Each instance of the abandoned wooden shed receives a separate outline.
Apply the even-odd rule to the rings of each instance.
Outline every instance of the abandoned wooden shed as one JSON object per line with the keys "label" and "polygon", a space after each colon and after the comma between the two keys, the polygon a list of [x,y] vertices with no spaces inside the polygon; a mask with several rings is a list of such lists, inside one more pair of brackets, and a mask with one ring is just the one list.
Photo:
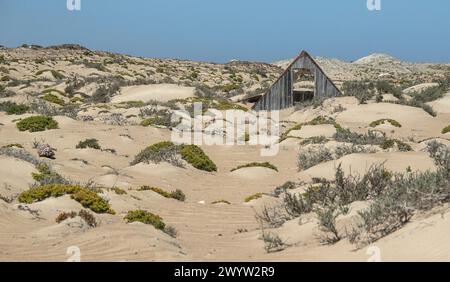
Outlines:
{"label": "abandoned wooden shed", "polygon": [[251,109],[258,111],[263,110],[279,110],[291,107],[300,102],[313,99],[315,97],[334,97],[342,94],[335,84],[328,78],[324,72],[311,56],[306,51],[302,51],[298,57],[292,62],[277,80],[269,89],[265,94],[259,97]]}

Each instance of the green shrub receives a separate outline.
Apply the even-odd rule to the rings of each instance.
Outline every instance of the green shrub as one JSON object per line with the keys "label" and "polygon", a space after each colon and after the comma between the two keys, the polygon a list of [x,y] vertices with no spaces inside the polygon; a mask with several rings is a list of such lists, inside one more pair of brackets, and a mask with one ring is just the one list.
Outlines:
{"label": "green shrub", "polygon": [[180,190],[178,189],[174,190],[176,191],[168,192],[160,188],[147,186],[142,186],[137,190],[142,191],[152,191],[159,194],[164,197],[167,198],[172,198],[180,201],[184,201],[186,197],[184,193]]}
{"label": "green shrub", "polygon": [[347,81],[343,83],[342,90],[345,96],[353,96],[358,99],[358,101],[362,104],[366,103],[366,101],[373,97],[375,95],[376,91],[375,85],[373,82],[363,81]]}
{"label": "green shrub", "polygon": [[379,93],[384,94],[392,94],[397,98],[401,98],[402,93],[401,89],[397,87],[386,81],[377,81],[375,85],[375,86]]}
{"label": "green shrub", "polygon": [[391,148],[393,148],[396,144],[398,148],[401,152],[413,151],[412,147],[408,144],[396,139],[388,139],[380,145],[381,148],[385,150]]}
{"label": "green shrub", "polygon": [[217,171],[217,167],[213,161],[207,156],[201,148],[195,145],[179,145],[181,157],[195,168],[206,171],[210,172],[215,171]]}
{"label": "green shrub", "polygon": [[111,210],[109,203],[102,198],[96,193],[90,190],[83,188],[85,189],[79,189],[72,194],[71,197],[73,199],[80,203],[83,207],[88,208],[97,213],[113,213],[115,212]]}
{"label": "green shrub", "polygon": [[237,166],[237,167],[232,169],[231,172],[232,172],[239,169],[243,168],[254,167],[263,167],[268,168],[274,170],[278,172],[278,171],[277,167],[273,165],[268,162],[261,163],[257,162],[253,162],[243,165]]}
{"label": "green shrub", "polygon": [[77,149],[81,149],[90,148],[100,150],[101,148],[102,147],[98,144],[98,140],[93,138],[89,138],[91,139],[85,139],[84,141],[80,141],[76,146]]}
{"label": "green shrub", "polygon": [[70,184],[70,181],[66,179],[56,172],[51,170],[51,169],[48,164],[41,162],[42,163],[37,163],[35,166],[39,173],[32,173],[32,178],[37,181],[40,185],[59,184]]}
{"label": "green shrub", "polygon": [[134,159],[130,164],[133,165],[143,162],[148,163],[152,162],[157,163],[164,161],[176,166],[183,167],[183,163],[181,161],[179,157],[178,151],[178,147],[170,141],[165,141],[156,143],[149,146],[136,155]]}
{"label": "green shrub", "polygon": [[201,170],[210,171],[218,171],[216,166],[203,151],[202,149],[195,145],[176,145],[169,141],[164,141],[162,142],[156,143],[146,148],[139,153],[131,163],[133,165],[143,162],[147,163],[151,162],[158,163],[162,161],[166,161],[176,166],[183,166],[178,157],[179,156],[194,167]]}
{"label": "green shrub", "polygon": [[299,154],[298,157],[298,164],[299,170],[304,170],[310,168],[319,164],[323,162],[326,162],[334,159],[332,151],[324,146],[320,146],[318,149],[314,148],[307,148],[306,150],[302,150]]}
{"label": "green shrub", "polygon": [[11,144],[10,144],[2,146],[2,148],[10,148],[14,147],[23,149],[24,148],[23,145],[22,145],[18,143],[13,143]]}
{"label": "green shrub", "polygon": [[165,228],[165,224],[160,216],[154,214],[146,211],[144,210],[134,210],[132,211],[128,211],[127,215],[123,218],[128,222],[141,222],[145,224],[149,224],[153,225],[156,229],[162,230]]}
{"label": "green shrub", "polygon": [[402,127],[400,123],[395,120],[391,119],[381,119],[374,121],[370,123],[370,127],[375,127],[379,125],[386,123],[384,122],[389,122],[392,126],[399,127],[399,128]]}
{"label": "green shrub", "polygon": [[53,92],[55,92],[63,96],[66,94],[62,91],[56,89],[50,88],[46,88],[48,89],[45,89],[41,92],[44,94],[49,94]]}
{"label": "green shrub", "polygon": [[218,200],[214,201],[210,204],[218,204],[223,203],[224,204],[231,205],[231,203],[229,201],[225,200]]}
{"label": "green shrub", "polygon": [[171,198],[175,199],[179,201],[185,201],[186,197],[184,193],[184,192],[180,191],[182,190],[177,189],[176,190],[171,192],[170,195],[171,193]]}
{"label": "green shrub", "polygon": [[56,129],[58,128],[58,124],[52,117],[42,116],[33,116],[24,119],[17,123],[17,128],[21,131],[27,131],[27,130],[31,132],[43,131],[52,129]]}
{"label": "green shrub", "polygon": [[246,202],[250,202],[250,201],[258,199],[262,197],[263,195],[263,193],[257,193],[252,195],[251,195],[245,198],[244,201]]}
{"label": "green shrub", "polygon": [[373,131],[370,131],[366,134],[359,134],[355,132],[353,132],[348,129],[340,129],[335,133],[333,137],[336,141],[346,143],[352,143],[358,145],[380,145],[387,140],[386,139],[384,132],[382,136],[380,136]]}
{"label": "green shrub", "polygon": [[56,70],[45,69],[43,70],[37,71],[36,74],[37,76],[43,74],[45,72],[50,71],[53,77],[56,79],[61,80],[59,79],[63,79],[66,77],[60,73],[60,72]]}
{"label": "green shrub", "polygon": [[26,113],[29,109],[30,108],[26,105],[22,104],[15,104],[17,103],[6,101],[8,102],[4,102],[0,103],[0,111],[4,111],[9,115],[20,115]]}
{"label": "green shrub", "polygon": [[46,94],[41,98],[44,100],[51,103],[57,104],[61,106],[64,106],[65,102],[60,98],[53,94]]}
{"label": "green shrub", "polygon": [[83,207],[88,208],[97,213],[109,213],[113,214],[115,213],[111,208],[108,202],[103,199],[96,193],[83,187],[70,185],[53,184],[51,185],[44,185],[32,188],[26,191],[21,193],[18,198],[19,202],[29,204],[41,201],[46,199],[50,197],[60,197],[67,194],[71,195],[71,198],[80,203]]}
{"label": "green shrub", "polygon": [[122,189],[117,187],[114,187],[110,189],[113,191],[118,195],[123,195],[128,193],[126,191]]}
{"label": "green shrub", "polygon": [[450,125],[442,129],[442,134],[446,134],[446,133],[450,132]]}
{"label": "green shrub", "polygon": [[241,87],[237,84],[233,83],[227,83],[229,84],[222,85],[218,87],[218,91],[219,90],[223,92],[226,92],[227,93],[232,91],[235,90],[239,89]]}

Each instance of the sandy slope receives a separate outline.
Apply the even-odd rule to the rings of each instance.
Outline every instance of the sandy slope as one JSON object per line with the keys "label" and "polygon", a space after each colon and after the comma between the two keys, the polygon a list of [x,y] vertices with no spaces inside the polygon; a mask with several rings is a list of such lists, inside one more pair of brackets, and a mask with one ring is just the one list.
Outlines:
{"label": "sandy slope", "polygon": [[129,101],[141,101],[146,102],[153,101],[166,102],[170,100],[179,99],[185,99],[194,96],[194,87],[185,87],[176,85],[168,84],[159,84],[157,85],[142,85],[125,87],[121,90],[121,94],[113,97],[112,102],[117,103]]}

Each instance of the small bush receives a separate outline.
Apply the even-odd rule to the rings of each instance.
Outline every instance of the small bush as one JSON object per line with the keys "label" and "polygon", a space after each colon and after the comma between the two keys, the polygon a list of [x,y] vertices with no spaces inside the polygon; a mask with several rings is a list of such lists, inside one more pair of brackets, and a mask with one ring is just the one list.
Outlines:
{"label": "small bush", "polygon": [[128,211],[127,215],[123,218],[128,222],[141,222],[145,224],[149,224],[153,225],[156,229],[164,230],[165,226],[165,224],[160,216],[154,214],[146,211],[144,210],[134,210],[132,211]]}
{"label": "small bush", "polygon": [[110,101],[111,97],[119,93],[120,93],[120,85],[117,83],[112,83],[108,85],[101,85],[88,100],[89,102],[96,103],[107,103]]}
{"label": "small bush", "polygon": [[114,212],[111,208],[108,202],[106,201],[102,198],[96,193],[92,191],[85,188],[83,189],[79,189],[72,194],[71,197],[73,199],[80,203],[83,207],[88,208],[97,213],[109,213],[114,214]]}
{"label": "small bush", "polygon": [[177,230],[174,227],[170,226],[165,226],[163,230],[163,232],[167,234],[173,238],[176,238],[178,234]]}
{"label": "small bush", "polygon": [[245,198],[244,201],[246,202],[250,202],[250,201],[258,199],[262,197],[263,195],[263,193],[257,193],[255,194],[254,194]]}
{"label": "small bush", "polygon": [[64,106],[65,103],[64,100],[53,94],[50,94],[50,93],[43,96],[42,99],[48,102],[56,104],[62,106]]}
{"label": "small bush", "polygon": [[288,190],[289,190],[293,189],[297,187],[297,185],[296,183],[291,181],[288,181],[275,188],[273,192],[272,191],[271,196],[275,197],[279,197],[280,195],[284,193]]}
{"label": "small bush", "polygon": [[328,142],[329,140],[324,136],[315,136],[308,138],[301,141],[300,143],[301,145],[318,144],[323,144]]}
{"label": "small bush", "polygon": [[17,104],[13,102],[11,102],[7,101],[9,102],[4,102],[0,103],[0,111],[5,111],[7,115],[21,115],[25,113],[29,110],[29,107],[27,105],[21,104]]}
{"label": "small bush", "polygon": [[256,220],[259,222],[262,227],[273,228],[277,228],[282,226],[287,220],[292,219],[288,216],[287,216],[285,212],[281,207],[277,206],[273,206],[269,207],[267,206],[263,206],[263,208],[258,212],[255,215]]}
{"label": "small bush", "polygon": [[232,172],[239,169],[251,167],[263,167],[268,168],[274,170],[278,172],[278,171],[277,167],[273,165],[268,162],[261,163],[255,162],[253,162],[248,164],[237,166],[237,167],[232,169],[231,172]]}
{"label": "small bush", "polygon": [[55,220],[58,224],[59,223],[69,218],[73,218],[77,216],[77,213],[73,211],[71,212],[63,212],[58,215]]}
{"label": "small bush", "polygon": [[388,139],[379,146],[384,150],[392,148],[396,145],[400,151],[405,152],[409,151],[413,151],[412,147],[408,144],[396,139]]}
{"label": "small bush", "polygon": [[285,249],[286,248],[286,244],[285,243],[277,234],[270,232],[263,231],[262,236],[262,240],[264,241],[265,247],[264,247],[267,253],[269,253],[281,251]]}
{"label": "small bush", "polygon": [[179,155],[177,146],[171,142],[167,141],[163,141],[149,146],[136,155],[134,159],[130,164],[135,165],[142,162],[147,163],[153,162],[157,164],[164,161],[169,163],[175,166],[183,167],[184,165]]}
{"label": "small bush", "polygon": [[80,210],[80,212],[78,214],[75,212],[74,211],[70,212],[63,212],[59,214],[55,220],[58,223],[60,223],[65,220],[69,218],[73,218],[77,216],[77,215],[81,217],[86,223],[89,227],[96,227],[97,225],[96,219],[95,218],[93,214],[88,211],[84,210]]}
{"label": "small bush", "polygon": [[35,165],[39,164],[40,162],[36,157],[25,150],[19,147],[20,148],[14,148],[14,146],[8,146],[10,145],[6,146],[0,147],[0,155],[4,155],[22,160],[32,164]]}
{"label": "small bush", "polygon": [[301,194],[297,194],[285,193],[285,195],[283,199],[283,205],[287,213],[292,217],[298,217],[304,214],[310,213],[312,211],[313,207],[313,202],[310,201]]}
{"label": "small bush", "polygon": [[442,134],[446,134],[446,133],[450,132],[450,125],[442,129]]}
{"label": "small bush", "polygon": [[37,148],[38,150],[37,152],[39,157],[43,157],[53,159],[55,155],[54,149],[49,145],[47,144],[39,144]]}
{"label": "small bush", "polygon": [[77,149],[81,149],[90,148],[100,150],[101,148],[102,147],[98,144],[98,140],[93,138],[89,139],[85,139],[84,141],[80,141],[76,146]]}
{"label": "small bush", "polygon": [[27,131],[27,130],[31,132],[43,131],[52,129],[56,129],[58,128],[58,124],[52,117],[42,116],[33,116],[24,119],[17,123],[17,128],[21,131]]}
{"label": "small bush", "polygon": [[210,203],[213,204],[218,204],[222,203],[224,204],[231,205],[231,203],[229,201],[225,200],[217,200]]}
{"label": "small bush", "polygon": [[114,213],[109,204],[109,203],[102,198],[94,192],[85,188],[78,186],[65,185],[57,184],[51,185],[45,185],[32,188],[26,191],[21,193],[18,198],[20,203],[25,203],[29,204],[41,201],[46,199],[50,197],[60,197],[67,194],[70,194],[72,199],[73,199],[80,203],[83,207],[88,208],[97,213]]}
{"label": "small bush", "polygon": [[110,189],[115,192],[115,194],[119,195],[123,195],[128,193],[124,190],[120,188],[116,187]]}
{"label": "small bush", "polygon": [[389,122],[392,126],[399,127],[399,128],[402,127],[400,123],[395,120],[391,119],[379,119],[381,120],[372,121],[374,122],[370,123],[370,127],[375,127],[379,125],[386,123],[384,122]]}
{"label": "small bush", "polygon": [[39,173],[32,173],[32,175],[33,179],[37,181],[40,185],[61,184],[68,185],[72,182],[68,180],[63,177],[59,174],[53,171],[52,170],[48,164],[42,162],[38,162],[35,166]]}
{"label": "small bush", "polygon": [[81,211],[77,214],[88,224],[88,226],[92,227],[96,227],[98,225],[94,215],[88,211],[84,210],[79,210]]}
{"label": "small bush", "polygon": [[338,142],[351,143],[358,145],[381,145],[386,139],[386,138],[383,132],[381,137],[373,131],[370,131],[369,130],[367,134],[359,134],[355,132],[353,132],[348,129],[340,129],[334,134],[333,138]]}
{"label": "small bush", "polygon": [[180,201],[184,201],[186,197],[184,193],[180,190],[178,189],[174,190],[176,191],[168,192],[160,188],[147,186],[142,186],[137,190],[142,191],[152,191],[159,194],[164,197],[167,198],[172,198]]}
{"label": "small bush", "polygon": [[181,190],[177,189],[176,190],[171,192],[171,198],[181,201],[185,201],[186,197],[184,193]]}
{"label": "small bush", "polygon": [[319,229],[327,234],[321,238],[324,243],[331,244],[338,242],[341,238],[338,231],[336,227],[336,220],[338,216],[347,212],[348,211],[340,211],[337,207],[333,206],[328,206],[324,208],[316,210],[316,214],[319,222]]}
{"label": "small bush", "polygon": [[343,83],[342,90],[345,96],[353,96],[358,99],[358,101],[362,104],[364,104],[376,94],[376,91],[375,84],[371,82],[365,81],[347,81]]}
{"label": "small bush", "polygon": [[334,159],[331,150],[325,147],[325,146],[321,146],[317,149],[313,148],[309,148],[300,152],[298,158],[298,166],[300,170],[304,170],[310,168],[319,164],[323,162],[329,161]]}
{"label": "small bush", "polygon": [[12,147],[23,149],[23,146],[21,144],[17,143],[12,143],[14,144],[9,144],[1,147],[4,148],[14,148]]}
{"label": "small bush", "polygon": [[217,167],[213,161],[207,156],[201,148],[195,145],[179,145],[181,157],[195,168],[206,171],[210,172],[215,171],[217,171]]}

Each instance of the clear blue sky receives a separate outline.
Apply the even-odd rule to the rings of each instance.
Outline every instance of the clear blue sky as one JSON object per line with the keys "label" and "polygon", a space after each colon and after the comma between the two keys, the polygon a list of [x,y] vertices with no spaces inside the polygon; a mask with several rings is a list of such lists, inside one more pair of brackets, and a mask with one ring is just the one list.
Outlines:
{"label": "clear blue sky", "polygon": [[81,11],[67,11],[66,0],[0,0],[0,44],[9,47],[19,46],[23,43],[45,45],[68,43],[77,43],[96,50],[103,50],[147,57],[165,57],[220,62],[225,62],[233,59],[263,61],[269,62],[292,57],[304,48],[317,56],[334,57],[350,61],[375,52],[384,52],[405,60],[435,62],[450,62],[450,0],[381,0],[382,10],[378,12],[367,11],[366,0],[172,0],[81,0]]}

